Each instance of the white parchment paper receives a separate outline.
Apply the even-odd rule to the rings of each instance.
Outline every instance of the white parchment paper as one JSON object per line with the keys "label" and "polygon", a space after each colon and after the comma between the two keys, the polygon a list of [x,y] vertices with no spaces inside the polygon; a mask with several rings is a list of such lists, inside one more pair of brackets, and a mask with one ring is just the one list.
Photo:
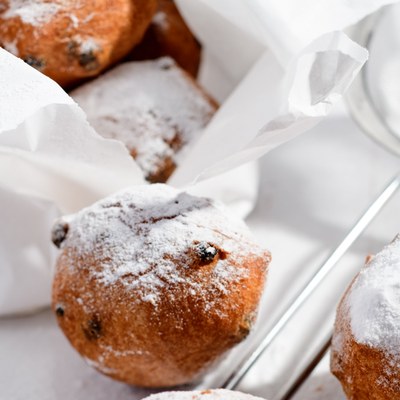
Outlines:
{"label": "white parchment paper", "polygon": [[[190,150],[170,181],[174,186],[183,187],[199,178],[212,178],[211,183],[204,182],[190,189],[199,194],[214,195],[233,205],[241,216],[250,211],[256,192],[254,166],[244,166],[241,174],[232,169],[254,159],[310,128],[323,118],[344,92],[367,58],[367,52],[347,38],[341,29],[389,1],[330,1],[321,8],[317,0],[279,2],[255,0],[177,0],[178,5],[203,44],[205,54],[202,81],[224,103],[200,139]],[[54,254],[48,232],[54,217],[60,213],[71,213],[123,187],[143,183],[142,174],[121,143],[101,138],[87,123],[83,112],[59,86],[7,52],[0,49],[0,206],[1,219],[6,224],[0,248],[0,315],[27,311],[49,304],[51,269],[54,263]],[[20,296],[16,289],[18,285],[25,290]]]}

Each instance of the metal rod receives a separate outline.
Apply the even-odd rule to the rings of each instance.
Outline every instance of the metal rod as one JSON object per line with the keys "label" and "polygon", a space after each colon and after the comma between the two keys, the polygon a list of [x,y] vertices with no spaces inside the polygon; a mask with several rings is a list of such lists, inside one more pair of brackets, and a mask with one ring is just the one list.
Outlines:
{"label": "metal rod", "polygon": [[231,389],[235,389],[247,373],[266,350],[267,350],[274,340],[322,281],[372,221],[383,207],[399,188],[400,184],[400,173],[391,181],[381,193],[369,206],[338,246],[324,262],[287,309],[276,322],[260,343],[256,346],[255,350],[250,349],[244,356],[241,362],[235,370],[221,386],[222,388]]}

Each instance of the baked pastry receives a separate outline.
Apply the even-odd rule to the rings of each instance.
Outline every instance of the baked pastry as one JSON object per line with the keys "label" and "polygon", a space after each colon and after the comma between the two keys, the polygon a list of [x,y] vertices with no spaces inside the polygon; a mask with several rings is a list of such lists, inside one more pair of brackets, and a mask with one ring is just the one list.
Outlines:
{"label": "baked pastry", "polygon": [[140,42],[156,10],[157,4],[156,0],[99,0],[95,2],[88,2],[77,0],[31,0],[27,1],[15,0],[0,0],[0,46],[11,52],[59,83],[62,87],[67,87],[85,78],[95,76],[108,67],[127,55],[134,46]]}
{"label": "baked pastry", "polygon": [[84,358],[99,371],[114,378],[134,385],[150,387],[169,387],[197,380],[225,352],[246,337],[254,321],[271,255],[253,242],[244,223],[226,214],[222,206],[209,199],[195,197],[164,185],[135,186],[98,202],[65,221],[59,221],[53,229],[53,242],[62,248],[57,264],[53,287],[52,306],[61,328],[71,343]]}
{"label": "baked pastry", "polygon": [[199,69],[201,54],[201,46],[184,21],[173,0],[158,0],[158,9],[153,19],[140,44],[135,47],[128,57],[128,59],[135,60],[141,60],[156,59],[165,56],[169,56],[175,60],[179,65],[194,77],[196,77]]}
{"label": "baked pastry", "polygon": [[101,136],[119,140],[124,143],[144,173],[147,180],[153,183],[158,182],[164,183],[173,172],[186,145],[198,138],[200,132],[207,124],[217,109],[217,105],[195,82],[189,75],[182,70],[169,57],[153,61],[133,62],[121,64],[111,71],[73,91],[71,95],[84,110],[90,123]]}
{"label": "baked pastry", "polygon": [[213,389],[215,390],[191,391],[174,391],[157,393],[147,397],[142,400],[262,400],[264,399],[240,392],[222,389]]}
{"label": "baked pastry", "polygon": [[332,345],[331,362],[331,369],[334,375],[339,379],[348,398],[355,400],[393,400],[400,399],[400,235],[394,241],[375,256],[368,259],[366,264],[347,290],[342,299],[338,308]]}

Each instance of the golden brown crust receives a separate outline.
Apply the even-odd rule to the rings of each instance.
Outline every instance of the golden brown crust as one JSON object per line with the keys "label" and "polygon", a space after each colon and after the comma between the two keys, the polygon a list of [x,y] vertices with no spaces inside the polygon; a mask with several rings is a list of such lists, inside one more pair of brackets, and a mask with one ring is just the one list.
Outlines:
{"label": "golden brown crust", "polygon": [[[222,226],[225,220],[207,199],[192,200],[189,195],[178,195],[165,202],[159,198],[155,199],[156,209],[146,216],[141,210],[147,203],[135,203],[135,197],[117,197],[81,213],[79,219],[71,221],[68,230],[61,223],[54,229],[64,234],[55,236],[62,249],[57,265],[53,286],[52,306],[60,326],[73,346],[98,370],[116,379],[139,386],[156,387],[169,387],[194,381],[219,359],[223,353],[246,337],[254,321],[270,258],[269,252],[261,249],[235,229],[209,227],[205,220],[208,214]],[[194,238],[204,234],[209,238],[207,242],[197,242]],[[160,259],[154,252],[159,252],[167,235],[166,251],[162,247]],[[118,249],[128,243],[125,256]],[[153,190],[161,185],[149,185],[146,190]],[[137,245],[137,240],[141,243],[137,250],[129,250]],[[175,215],[174,206],[183,211]],[[115,226],[122,226],[121,233],[115,230]],[[186,239],[194,231],[193,238]],[[135,212],[137,218],[130,217]],[[85,221],[94,222],[87,225]]]}
{"label": "golden brown crust", "polygon": [[[400,369],[395,370],[390,366],[390,362],[384,352],[378,349],[357,342],[354,337],[351,330],[349,314],[349,308],[347,304],[349,294],[356,277],[343,296],[337,310],[336,320],[334,330],[332,351],[331,352],[331,370],[340,382],[346,395],[349,400],[396,400],[400,399]],[[371,260],[370,255],[367,262]]]}
{"label": "golden brown crust", "polygon": [[[57,265],[57,272],[53,286],[53,310],[57,313],[57,307],[62,307],[63,315],[58,317],[58,322],[71,343],[86,359],[91,360],[100,371],[114,378],[134,385],[150,387],[169,387],[194,381],[200,377],[222,354],[246,337],[254,320],[257,307],[264,283],[265,265],[270,256],[267,252],[264,258],[254,256],[247,259],[245,264],[236,267],[248,269],[250,273],[248,279],[232,284],[230,295],[215,299],[218,303],[218,309],[204,313],[204,303],[189,294],[185,286],[168,287],[161,302],[157,305],[157,309],[149,302],[138,303],[132,300],[136,293],[128,293],[120,281],[106,289],[100,282],[90,279],[87,270],[82,269],[78,277],[70,272],[70,265],[77,262],[64,249]],[[211,274],[212,264],[202,267],[202,273],[196,282],[204,287],[212,287]],[[95,268],[87,257],[84,262],[88,269]],[[187,274],[200,267],[194,263],[187,270]],[[77,299],[81,299],[81,305]]]}
{"label": "golden brown crust", "polygon": [[148,182],[153,183],[165,183],[176,169],[176,164],[172,158],[168,156],[163,159],[156,165],[155,170],[146,174],[145,178]]}
{"label": "golden brown crust", "polygon": [[201,46],[188,27],[183,19],[176,6],[172,0],[159,0],[157,13],[145,34],[141,43],[135,47],[128,57],[130,60],[138,60],[155,59],[164,56],[170,56],[184,69],[194,77],[196,77],[198,72],[201,56]]}
{"label": "golden brown crust", "polygon": [[10,16],[9,2],[5,0],[0,0],[0,45],[9,50],[11,46],[18,56],[56,81],[65,88],[85,78],[95,76],[125,56],[141,39],[156,9],[156,0],[103,0],[92,2],[74,0],[66,1],[57,0],[52,2],[36,0],[38,4],[52,4],[53,10],[45,20],[32,21],[32,14],[29,20],[13,13]]}

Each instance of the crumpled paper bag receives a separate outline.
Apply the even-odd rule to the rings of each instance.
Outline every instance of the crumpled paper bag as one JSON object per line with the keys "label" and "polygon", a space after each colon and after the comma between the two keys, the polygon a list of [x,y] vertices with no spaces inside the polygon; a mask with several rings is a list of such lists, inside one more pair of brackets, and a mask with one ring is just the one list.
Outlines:
{"label": "crumpled paper bag", "polygon": [[[255,200],[255,181],[254,166],[245,166],[242,175],[232,168],[254,159],[315,125],[342,95],[367,58],[367,52],[351,41],[341,32],[324,32],[340,29],[389,1],[365,1],[361,2],[331,1],[321,9],[316,0],[275,2],[256,0],[196,0],[177,0],[178,5],[203,44],[205,53],[202,80],[212,94],[225,101],[199,141],[190,150],[170,181],[174,186],[183,187],[199,178],[204,181],[188,189],[198,194],[217,195],[237,207],[242,216],[249,211]],[[30,311],[49,304],[51,275],[55,254],[49,239],[52,220],[59,214],[72,213],[113,192],[129,185],[144,183],[142,174],[121,143],[100,137],[87,123],[83,112],[59,86],[0,48],[0,212],[6,224],[0,231],[0,315]],[[302,37],[296,29],[306,26]],[[342,18],[342,7],[346,7],[346,18]]]}

